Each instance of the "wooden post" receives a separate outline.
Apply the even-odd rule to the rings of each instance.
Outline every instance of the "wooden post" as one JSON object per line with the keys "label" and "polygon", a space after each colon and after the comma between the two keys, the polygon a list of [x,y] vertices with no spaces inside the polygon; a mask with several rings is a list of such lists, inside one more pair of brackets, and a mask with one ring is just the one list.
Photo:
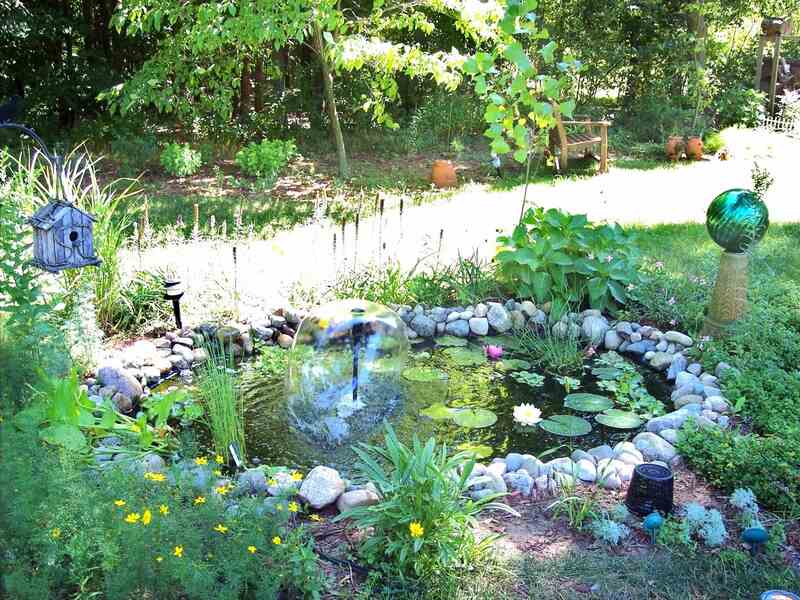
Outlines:
{"label": "wooden post", "polygon": [[196,238],[199,236],[199,204],[194,202],[193,209],[194,216],[193,231],[193,237]]}
{"label": "wooden post", "polygon": [[757,91],[761,91],[761,82],[763,66],[763,54],[766,43],[766,36],[761,34],[759,41],[758,51],[756,59],[754,81],[753,88]]}
{"label": "wooden post", "polygon": [[608,126],[604,124],[600,126],[601,132],[601,145],[600,168],[601,173],[608,173]]}
{"label": "wooden post", "polygon": [[775,37],[774,45],[772,70],[770,82],[769,98],[770,114],[774,115],[775,102],[777,81],[780,55],[781,35],[779,32]]}

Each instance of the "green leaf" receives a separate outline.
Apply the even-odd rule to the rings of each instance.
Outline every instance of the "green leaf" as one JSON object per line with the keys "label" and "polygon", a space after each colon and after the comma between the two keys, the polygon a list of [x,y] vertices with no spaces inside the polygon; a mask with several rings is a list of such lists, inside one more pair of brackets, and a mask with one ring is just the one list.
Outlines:
{"label": "green leaf", "polygon": [[439,420],[452,418],[456,412],[456,409],[448,407],[441,403],[436,403],[426,408],[421,410],[420,413],[432,419]]}
{"label": "green leaf", "polygon": [[83,448],[87,445],[87,441],[84,435],[78,427],[74,425],[63,423],[52,425],[51,426],[39,432],[40,438],[51,445],[57,445],[69,450],[77,451]]}
{"label": "green leaf", "polygon": [[565,397],[564,406],[571,409],[583,412],[601,412],[611,408],[615,405],[612,400],[606,397],[589,393],[574,393]]}
{"label": "green leaf", "polygon": [[405,369],[402,374],[404,378],[410,381],[420,382],[446,381],[448,377],[447,373],[439,369],[428,367],[410,367]]}
{"label": "green leaf", "polygon": [[631,412],[615,409],[609,409],[601,414],[595,416],[596,421],[608,427],[619,429],[634,429],[642,426],[642,419],[635,414]]}
{"label": "green leaf", "polygon": [[539,50],[539,52],[542,56],[544,60],[547,64],[551,64],[554,59],[554,53],[556,49],[556,44],[554,41],[550,41],[549,43]]}
{"label": "green leaf", "polygon": [[573,118],[573,114],[576,106],[576,102],[571,99],[564,102],[560,103],[560,110],[561,114],[569,119]]}
{"label": "green leaf", "polygon": [[437,346],[450,347],[458,347],[467,346],[468,340],[464,338],[460,338],[455,336],[449,335],[445,335],[435,339],[435,343]]}
{"label": "green leaf", "polygon": [[489,410],[481,408],[468,408],[459,410],[452,416],[453,420],[457,425],[469,428],[484,428],[495,424],[497,420],[497,415],[493,412]]}
{"label": "green leaf", "polygon": [[613,280],[608,280],[608,288],[615,300],[621,304],[625,304],[627,297],[627,293],[625,288],[618,282]]}
{"label": "green leaf", "polygon": [[622,370],[612,367],[596,367],[592,369],[592,374],[603,380],[614,380],[619,378],[622,374]]}
{"label": "green leaf", "polygon": [[456,366],[478,366],[485,363],[486,359],[483,352],[475,349],[463,347],[452,347],[444,349],[444,352]]}
{"label": "green leaf", "polygon": [[533,275],[532,285],[534,290],[534,294],[538,302],[545,302],[550,299],[550,292],[552,284],[551,276],[545,272],[538,272]]}
{"label": "green leaf", "polygon": [[525,360],[512,358],[510,359],[504,359],[496,363],[496,368],[501,371],[506,372],[520,370],[527,370],[531,368],[531,363]]}
{"label": "green leaf", "polygon": [[465,442],[456,447],[457,450],[471,454],[477,459],[481,459],[489,457],[493,452],[492,448],[486,445],[480,445],[469,442]]}
{"label": "green leaf", "polygon": [[552,434],[567,437],[576,437],[588,434],[593,429],[589,421],[579,417],[568,415],[554,415],[540,422],[539,425],[542,429]]}
{"label": "green leaf", "polygon": [[532,63],[519,42],[514,42],[506,47],[503,53],[503,56],[515,64],[521,71],[529,71],[532,67]]}

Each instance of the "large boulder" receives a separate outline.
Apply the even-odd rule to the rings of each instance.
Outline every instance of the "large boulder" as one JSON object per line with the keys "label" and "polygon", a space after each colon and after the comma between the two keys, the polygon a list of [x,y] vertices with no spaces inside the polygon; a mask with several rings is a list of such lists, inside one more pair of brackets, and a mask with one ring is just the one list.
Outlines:
{"label": "large boulder", "polygon": [[668,463],[677,456],[677,451],[675,447],[664,439],[654,433],[648,431],[637,434],[634,439],[634,444],[647,460],[659,460]]}
{"label": "large boulder", "polygon": [[493,329],[499,333],[504,333],[511,329],[512,325],[512,320],[507,310],[502,305],[495,303],[491,303],[486,316],[489,324]]}
{"label": "large boulder", "polygon": [[328,467],[322,466],[318,466],[311,470],[303,481],[298,494],[299,497],[315,509],[320,509],[336,501],[345,490],[345,483],[337,470]]}
{"label": "large boulder", "polygon": [[97,371],[97,378],[102,386],[113,386],[121,394],[132,400],[136,400],[142,396],[143,389],[139,381],[125,369],[119,361],[114,360],[110,360],[101,365]]}
{"label": "large boulder", "polygon": [[489,323],[487,318],[483,317],[474,317],[468,320],[470,331],[474,334],[480,336],[484,336],[488,334],[489,328]]}
{"label": "large boulder", "polygon": [[358,489],[343,493],[337,500],[337,508],[341,513],[358,507],[373,505],[379,503],[379,495],[372,490],[368,489]]}
{"label": "large boulder", "polygon": [[470,331],[470,327],[468,321],[461,319],[457,319],[446,324],[445,331],[446,333],[454,336],[463,338],[468,337]]}
{"label": "large boulder", "polygon": [[410,326],[420,337],[433,337],[436,330],[436,322],[423,314],[417,314],[411,322]]}
{"label": "large boulder", "polygon": [[609,325],[605,317],[592,315],[590,314],[584,318],[581,328],[582,337],[589,340],[592,345],[599,345],[604,339],[605,334],[609,329]]}

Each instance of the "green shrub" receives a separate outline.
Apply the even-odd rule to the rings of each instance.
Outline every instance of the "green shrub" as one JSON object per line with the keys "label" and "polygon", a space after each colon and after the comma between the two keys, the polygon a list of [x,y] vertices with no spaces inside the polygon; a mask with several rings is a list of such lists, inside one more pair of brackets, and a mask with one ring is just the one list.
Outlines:
{"label": "green shrub", "polygon": [[712,484],[730,492],[739,487],[749,487],[765,506],[795,518],[800,514],[800,446],[796,443],[800,436],[800,427],[786,432],[781,436],[742,435],[736,431],[713,428],[694,428],[690,426],[681,431],[678,441],[678,448],[691,467],[702,475]]}
{"label": "green shrub", "polygon": [[230,458],[229,446],[234,443],[238,445],[243,461],[246,453],[244,429],[244,408],[243,397],[234,368],[232,350],[220,347],[214,343],[208,343],[205,347],[210,357],[199,367],[200,383],[199,387],[206,411],[206,423],[211,434],[216,452]]}
{"label": "green shrub", "polygon": [[160,161],[166,172],[171,175],[181,177],[192,175],[196,173],[200,168],[202,164],[201,155],[199,151],[195,150],[188,144],[179,144],[174,142],[167,145],[161,154]]}
{"label": "green shrub", "polygon": [[714,108],[717,114],[717,123],[720,128],[738,125],[748,127],[756,127],[764,114],[764,110],[766,94],[745,86],[725,87],[714,101]]}
{"label": "green shrub", "polygon": [[726,146],[726,143],[721,134],[715,130],[711,132],[708,132],[704,138],[704,152],[711,154],[716,154]]}
{"label": "green shrub", "polygon": [[273,140],[265,139],[258,143],[252,142],[236,153],[235,162],[246,174],[272,181],[276,180],[280,172],[296,153],[296,147],[293,140]]}
{"label": "green shrub", "polygon": [[574,215],[554,209],[535,208],[528,211],[511,236],[499,236],[498,241],[502,246],[497,255],[501,275],[518,298],[534,298],[541,303],[552,301],[557,304],[582,307],[586,302],[592,308],[615,311],[618,305],[624,305],[628,297],[628,287],[638,283],[638,253],[634,237],[626,232],[618,225],[592,225],[584,215]]}
{"label": "green shrub", "polygon": [[377,504],[350,510],[338,516],[337,520],[348,518],[360,529],[373,528],[373,533],[365,539],[358,551],[368,562],[402,578],[422,578],[433,575],[487,548],[493,540],[492,536],[476,543],[473,532],[476,515],[486,508],[509,508],[493,502],[497,494],[475,501],[466,498],[466,483],[475,463],[465,452],[449,456],[446,446],[438,446],[433,437],[423,446],[415,435],[411,449],[399,442],[392,428],[386,424],[385,448],[363,445],[354,449],[360,460],[357,467],[362,476],[375,484],[383,500]]}
{"label": "green shrub", "polygon": [[265,510],[263,498],[239,497],[235,510],[226,509],[225,497],[216,492],[203,494],[204,503],[178,466],[172,468],[163,481],[119,468],[90,471],[69,457],[45,450],[32,438],[4,424],[1,432],[2,458],[0,474],[8,489],[0,496],[0,549],[4,558],[0,567],[6,593],[17,600],[70,597],[100,597],[116,600],[135,598],[157,598],[161,600],[268,598],[286,597],[319,598],[323,584],[310,541],[303,528],[294,526],[295,519],[282,499],[284,510]]}
{"label": "green shrub", "polygon": [[111,307],[112,312],[106,316],[105,325],[110,332],[117,333],[131,334],[142,333],[147,329],[163,325],[171,326],[172,313],[169,303],[164,300],[163,275],[146,271],[138,271],[127,284],[120,286],[117,302]]}

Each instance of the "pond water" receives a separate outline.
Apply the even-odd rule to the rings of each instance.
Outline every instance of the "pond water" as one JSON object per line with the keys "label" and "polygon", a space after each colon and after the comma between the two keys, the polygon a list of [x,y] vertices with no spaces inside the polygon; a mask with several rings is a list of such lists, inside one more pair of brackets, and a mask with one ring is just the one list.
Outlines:
{"label": "pond water", "polygon": [[[542,385],[535,388],[516,380],[496,363],[474,359],[482,354],[482,346],[471,342],[467,346],[456,349],[427,344],[416,345],[410,352],[406,367],[422,367],[440,370],[447,374],[447,380],[411,381],[404,377],[401,382],[403,399],[388,418],[402,441],[410,441],[414,433],[424,440],[432,434],[452,448],[467,444],[486,447],[487,459],[514,451],[539,456],[548,450],[553,457],[568,455],[575,447],[586,449],[604,443],[613,443],[634,436],[640,429],[619,430],[606,427],[595,421],[594,414],[574,411],[564,406],[565,388],[553,377],[547,374]],[[350,446],[355,442],[382,443],[383,428],[379,425],[362,437],[350,440],[336,448],[321,448],[293,429],[288,416],[285,380],[265,377],[248,362],[241,366],[243,392],[245,400],[245,422],[248,458],[258,457],[264,464],[289,466],[307,469],[318,464],[332,465],[348,474],[356,460]],[[592,432],[578,437],[566,437],[550,434],[538,427],[526,428],[514,423],[513,408],[522,403],[533,404],[542,411],[543,419],[555,415],[577,415],[591,422]],[[477,428],[460,426],[451,418],[429,418],[422,411],[438,403],[453,408],[487,409],[496,415],[498,421],[490,426]],[[669,398],[669,388],[664,378],[644,367],[639,368],[648,392],[658,399]],[[583,372],[574,376],[582,382],[576,392],[600,394],[608,397],[609,393],[599,388],[597,377],[591,373],[594,361],[586,361]]]}

